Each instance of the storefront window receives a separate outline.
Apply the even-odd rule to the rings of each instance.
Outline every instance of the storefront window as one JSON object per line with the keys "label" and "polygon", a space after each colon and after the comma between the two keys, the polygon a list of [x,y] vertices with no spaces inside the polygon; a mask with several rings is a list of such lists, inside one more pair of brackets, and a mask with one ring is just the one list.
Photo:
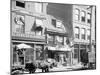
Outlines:
{"label": "storefront window", "polygon": [[79,50],[78,49],[74,49],[74,58],[78,58],[78,52]]}
{"label": "storefront window", "polygon": [[13,51],[13,63],[14,65],[17,61],[17,55],[15,51]]}
{"label": "storefront window", "polygon": [[78,59],[79,53],[79,44],[75,44],[74,47],[74,58]]}
{"label": "storefront window", "polygon": [[40,51],[36,51],[36,59],[39,60],[40,60],[41,57],[39,56],[41,55]]}
{"label": "storefront window", "polygon": [[20,65],[24,65],[24,57],[20,57],[19,55],[19,61]]}

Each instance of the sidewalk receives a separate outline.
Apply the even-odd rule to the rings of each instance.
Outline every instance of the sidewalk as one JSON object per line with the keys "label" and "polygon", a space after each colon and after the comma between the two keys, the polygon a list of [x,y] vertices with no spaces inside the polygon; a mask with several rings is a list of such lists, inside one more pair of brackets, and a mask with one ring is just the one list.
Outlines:
{"label": "sidewalk", "polygon": [[[84,67],[80,64],[76,64],[78,65],[66,66],[53,67],[53,68],[49,70],[50,72],[59,71],[69,71],[81,68]],[[42,69],[36,69],[35,73],[43,72],[42,71]],[[28,72],[23,72],[26,73],[28,74]]]}

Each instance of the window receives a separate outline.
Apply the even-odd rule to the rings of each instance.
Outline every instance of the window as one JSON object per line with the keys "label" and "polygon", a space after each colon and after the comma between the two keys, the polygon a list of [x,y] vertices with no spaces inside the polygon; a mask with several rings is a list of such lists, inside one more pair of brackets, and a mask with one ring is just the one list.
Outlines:
{"label": "window", "polygon": [[86,14],[85,11],[82,11],[81,14],[81,21],[84,22],[85,22],[85,18]]}
{"label": "window", "polygon": [[79,9],[76,9],[75,12],[75,20],[79,20],[80,14],[80,13]]}
{"label": "window", "polygon": [[52,26],[53,24],[56,28],[56,20],[54,19],[52,19]]}
{"label": "window", "polygon": [[25,8],[25,3],[24,2],[16,1],[16,6],[20,7]]}
{"label": "window", "polygon": [[58,21],[57,22],[57,26],[55,27],[61,28],[62,26],[62,22]]}
{"label": "window", "polygon": [[91,23],[91,14],[89,12],[87,15],[87,23]]}
{"label": "window", "polygon": [[87,30],[87,40],[90,40],[90,30]]}
{"label": "window", "polygon": [[55,36],[53,35],[48,34],[49,43],[50,43],[54,44],[55,42]]}
{"label": "window", "polygon": [[35,3],[35,11],[39,13],[43,12],[42,11],[42,3]]}
{"label": "window", "polygon": [[79,28],[77,26],[75,29],[75,38],[79,39]]}
{"label": "window", "polygon": [[42,31],[35,31],[35,34],[41,36],[42,35]]}
{"label": "window", "polygon": [[42,26],[43,25],[43,21],[40,19],[36,19],[36,25],[38,26]]}
{"label": "window", "polygon": [[14,21],[16,25],[15,26],[16,32],[20,33],[24,33],[25,31],[25,21],[24,16],[16,14],[16,18],[15,16]]}
{"label": "window", "polygon": [[77,59],[78,59],[79,53],[79,44],[75,44],[74,47],[74,58]]}
{"label": "window", "polygon": [[81,38],[85,40],[85,29],[83,27],[81,30]]}
{"label": "window", "polygon": [[78,53],[79,49],[74,49],[74,58],[78,59],[76,58],[78,58]]}
{"label": "window", "polygon": [[42,28],[43,24],[43,21],[40,19],[36,19],[36,20],[35,33],[37,35],[42,35],[42,31],[43,27]]}
{"label": "window", "polygon": [[57,36],[57,42],[61,44],[64,44],[64,37],[60,36]]}

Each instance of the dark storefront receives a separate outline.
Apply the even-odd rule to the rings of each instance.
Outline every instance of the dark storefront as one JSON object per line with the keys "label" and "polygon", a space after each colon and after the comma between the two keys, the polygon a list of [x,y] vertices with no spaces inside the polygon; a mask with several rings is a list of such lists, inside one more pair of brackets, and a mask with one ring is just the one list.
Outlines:
{"label": "dark storefront", "polygon": [[88,48],[89,50],[88,45],[84,44],[74,44],[74,63],[76,64],[80,62],[85,63],[83,62],[88,62]]}

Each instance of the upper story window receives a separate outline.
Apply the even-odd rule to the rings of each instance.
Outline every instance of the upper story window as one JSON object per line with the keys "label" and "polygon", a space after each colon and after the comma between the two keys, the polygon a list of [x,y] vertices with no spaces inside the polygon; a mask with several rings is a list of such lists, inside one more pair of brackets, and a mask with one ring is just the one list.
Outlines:
{"label": "upper story window", "polygon": [[90,40],[90,30],[87,30],[87,40]]}
{"label": "upper story window", "polygon": [[43,20],[39,19],[36,19],[36,24],[35,31],[36,35],[42,35],[42,31],[43,27],[42,28],[43,24]]}
{"label": "upper story window", "polygon": [[85,10],[84,12],[83,10],[81,13],[81,21],[84,22],[85,22],[86,14]]}
{"label": "upper story window", "polygon": [[42,26],[43,24],[43,20],[39,19],[36,19],[36,25],[38,26]]}
{"label": "upper story window", "polygon": [[33,25],[31,29],[31,31],[36,31],[40,32],[41,31],[42,33],[43,25],[43,20],[39,19],[36,18]]}
{"label": "upper story window", "polygon": [[79,39],[79,35],[80,31],[79,32],[79,27],[75,27],[75,32],[74,30],[75,34],[75,38]]}
{"label": "upper story window", "polygon": [[79,9],[75,9],[75,20],[79,20],[80,16],[80,12]]}
{"label": "upper story window", "polygon": [[48,37],[46,38],[50,39],[49,43],[50,41],[53,45],[55,42],[55,35],[48,34]]}
{"label": "upper story window", "polygon": [[61,28],[62,28],[62,22],[60,21],[55,20],[57,19],[52,19],[52,25],[54,25],[54,27]]}
{"label": "upper story window", "polygon": [[41,36],[42,35],[42,31],[35,31],[35,35],[37,35]]}
{"label": "upper story window", "polygon": [[43,12],[42,11],[42,3],[35,3],[35,11],[39,13]]}
{"label": "upper story window", "polygon": [[57,36],[57,41],[59,42],[63,42],[63,37],[59,36]]}
{"label": "upper story window", "polygon": [[57,20],[57,24],[56,27],[61,28],[62,28],[62,22],[58,21]]}
{"label": "upper story window", "polygon": [[25,8],[25,3],[20,1],[16,1],[16,6],[20,7]]}
{"label": "upper story window", "polygon": [[89,12],[87,15],[87,23],[91,23],[91,14]]}
{"label": "upper story window", "polygon": [[56,28],[56,20],[54,19],[52,19],[52,26],[53,24]]}
{"label": "upper story window", "polygon": [[81,38],[85,40],[85,28],[82,28],[81,31]]}

